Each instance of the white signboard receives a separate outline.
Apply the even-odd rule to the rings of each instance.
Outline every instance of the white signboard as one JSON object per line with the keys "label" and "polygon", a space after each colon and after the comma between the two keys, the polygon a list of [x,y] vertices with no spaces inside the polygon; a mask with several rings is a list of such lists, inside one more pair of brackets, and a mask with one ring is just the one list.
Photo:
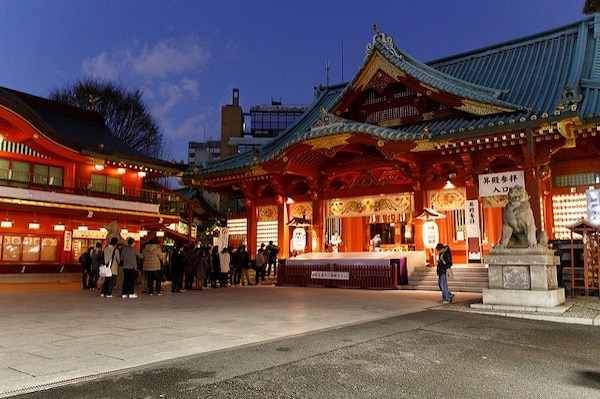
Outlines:
{"label": "white signboard", "polygon": [[586,192],[587,206],[588,220],[595,224],[600,225],[600,190],[587,190]]}
{"label": "white signboard", "polygon": [[479,238],[480,234],[480,230],[479,211],[479,205],[478,200],[466,200],[466,229],[467,237],[475,237]]}
{"label": "white signboard", "polygon": [[500,195],[507,195],[510,188],[517,186],[525,186],[524,171],[513,171],[509,172],[479,175],[479,196],[484,197]]}
{"label": "white signboard", "polygon": [[314,279],[321,279],[342,280],[349,280],[349,272],[342,272],[320,271],[312,271],[311,274],[311,278]]}

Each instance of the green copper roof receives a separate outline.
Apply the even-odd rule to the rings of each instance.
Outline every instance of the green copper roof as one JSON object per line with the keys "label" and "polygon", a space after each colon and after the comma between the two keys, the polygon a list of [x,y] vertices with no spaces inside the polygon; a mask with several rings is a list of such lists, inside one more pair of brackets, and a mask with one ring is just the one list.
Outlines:
{"label": "green copper roof", "polygon": [[372,42],[367,45],[365,62],[354,79],[358,79],[375,50],[402,72],[426,85],[467,100],[504,109],[492,114],[478,115],[465,112],[458,116],[403,125],[398,128],[386,128],[340,119],[324,124],[319,122],[324,115],[328,115],[354,83],[318,89],[314,101],[304,115],[285,131],[271,141],[250,152],[206,163],[203,167],[187,171],[185,176],[206,175],[224,175],[233,170],[240,172],[262,162],[272,159],[288,147],[304,140],[347,132],[365,133],[386,140],[449,139],[455,137],[483,134],[493,129],[506,129],[505,125],[529,126],[568,116],[600,117],[600,20],[597,14],[585,20],[549,31],[427,63],[419,62],[397,48],[392,39],[377,29]]}

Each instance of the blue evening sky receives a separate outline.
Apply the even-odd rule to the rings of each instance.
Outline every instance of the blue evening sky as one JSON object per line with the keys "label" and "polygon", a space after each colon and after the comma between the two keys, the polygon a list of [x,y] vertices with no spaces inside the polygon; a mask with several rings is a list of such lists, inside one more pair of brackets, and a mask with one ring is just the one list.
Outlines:
{"label": "blue evening sky", "polygon": [[132,90],[142,89],[146,102],[160,126],[167,141],[167,159],[187,160],[187,142],[220,138],[220,107],[231,103],[233,88],[239,88],[241,105],[246,113],[252,105],[269,104],[273,98],[281,99],[284,104],[309,104],[313,98],[313,87],[327,84],[326,62],[329,62],[329,84],[351,80],[363,62],[366,46],[373,37],[373,24],[393,38],[396,45],[418,60],[425,62],[555,28],[587,18],[582,12],[584,0],[295,0],[0,0],[0,86],[44,97],[54,88],[61,88],[87,75],[117,82]]}

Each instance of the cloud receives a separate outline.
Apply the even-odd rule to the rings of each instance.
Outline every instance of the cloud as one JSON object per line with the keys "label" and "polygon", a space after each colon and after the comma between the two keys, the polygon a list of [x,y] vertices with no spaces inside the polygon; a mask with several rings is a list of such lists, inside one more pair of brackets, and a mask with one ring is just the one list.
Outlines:
{"label": "cloud", "polygon": [[198,95],[199,82],[196,80],[191,79],[186,77],[185,76],[182,80],[182,89],[196,96]]}
{"label": "cloud", "polygon": [[119,75],[119,65],[113,60],[111,55],[105,52],[104,52],[96,56],[85,60],[84,60],[81,67],[82,73],[87,76],[97,77],[109,81],[118,79]]}
{"label": "cloud", "polygon": [[152,47],[144,47],[139,54],[130,53],[127,62],[132,68],[136,72],[141,75],[159,76],[163,77],[170,74],[176,74],[196,69],[205,65],[211,58],[210,51],[205,47],[196,38],[190,37],[182,40],[170,39],[164,40],[156,44]]}
{"label": "cloud", "polygon": [[164,116],[174,109],[176,105],[184,101],[190,102],[189,99],[197,98],[199,90],[199,81],[184,77],[179,84],[164,82],[158,87],[156,91],[152,90],[146,98],[151,100],[155,105],[153,108],[153,113],[158,116]]}
{"label": "cloud", "polygon": [[123,75],[131,75],[143,78],[165,78],[169,76],[197,70],[205,66],[211,60],[210,50],[194,37],[188,37],[183,39],[165,39],[151,46],[146,45],[141,48],[127,48],[102,53],[96,56],[85,59],[82,63],[81,69],[83,74],[108,80],[117,80]]}

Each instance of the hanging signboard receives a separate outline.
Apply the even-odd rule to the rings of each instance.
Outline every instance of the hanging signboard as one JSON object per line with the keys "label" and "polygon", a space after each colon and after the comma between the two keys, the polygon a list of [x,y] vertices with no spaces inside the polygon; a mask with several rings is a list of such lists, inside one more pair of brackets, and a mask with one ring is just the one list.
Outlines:
{"label": "hanging signboard", "polygon": [[510,188],[517,186],[525,186],[524,171],[512,171],[510,172],[496,173],[479,175],[479,196],[484,197],[502,195],[507,195]]}
{"label": "hanging signboard", "polygon": [[465,212],[466,212],[466,229],[467,237],[480,237],[480,230],[479,211],[479,207],[478,200],[467,200]]}
{"label": "hanging signboard", "polygon": [[596,225],[600,225],[600,190],[587,190],[586,192],[587,206],[588,220]]}

